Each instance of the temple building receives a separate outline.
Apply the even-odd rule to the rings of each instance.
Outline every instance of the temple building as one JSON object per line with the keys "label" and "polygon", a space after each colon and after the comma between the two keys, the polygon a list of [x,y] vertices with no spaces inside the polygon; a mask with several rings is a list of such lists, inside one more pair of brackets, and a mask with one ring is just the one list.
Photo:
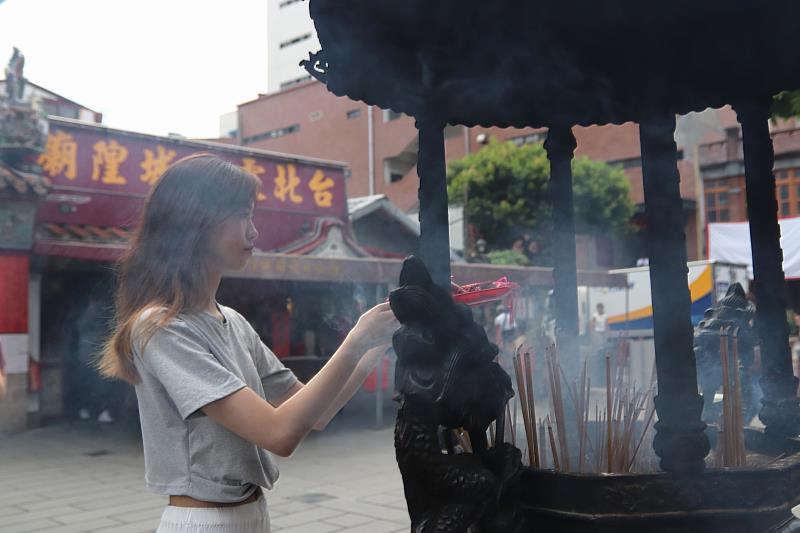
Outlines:
{"label": "temple building", "polygon": [[[332,159],[346,162],[351,172],[348,181],[348,195],[354,197],[383,194],[403,211],[415,214],[419,211],[417,160],[418,143],[412,117],[386,109],[382,109],[331,94],[322,83],[312,79],[266,94],[238,106],[237,127],[237,142],[244,146]],[[641,152],[638,140],[639,127],[636,123],[628,122],[620,125],[576,127],[574,133],[578,142],[575,156],[584,156],[622,169],[629,180],[632,200],[637,209],[633,222],[644,218],[644,196]],[[446,160],[456,159],[479,150],[493,139],[512,142],[518,145],[541,142],[546,138],[547,128],[515,128],[447,126],[444,131]],[[702,258],[696,207],[696,177],[692,146],[683,147],[679,142],[678,150],[682,200],[686,217],[687,253],[689,260]],[[598,263],[587,262],[583,268],[631,266],[612,257]],[[597,257],[593,249],[578,255]],[[710,111],[715,120],[717,111]]]}

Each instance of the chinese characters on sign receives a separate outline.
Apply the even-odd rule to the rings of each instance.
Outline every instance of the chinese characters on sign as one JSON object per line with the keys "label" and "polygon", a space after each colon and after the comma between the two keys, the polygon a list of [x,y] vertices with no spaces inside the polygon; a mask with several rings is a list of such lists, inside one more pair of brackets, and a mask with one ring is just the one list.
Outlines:
{"label": "chinese characters on sign", "polygon": [[[202,146],[195,147],[165,138],[149,139],[122,132],[116,134],[101,130],[94,132],[67,125],[51,129],[44,152],[37,159],[45,174],[58,183],[72,187],[83,187],[146,194],[169,165],[182,157],[210,149]],[[319,212],[345,212],[343,170],[304,163],[300,161],[290,163],[265,156],[242,156],[240,151],[213,147],[212,151],[222,158],[240,166],[260,179],[263,185],[257,197],[260,206]]]}
{"label": "chinese characters on sign", "polygon": [[99,141],[93,145],[94,152],[93,157],[92,180],[95,181],[101,180],[103,183],[111,185],[125,185],[127,180],[119,174],[119,165],[126,160],[128,156],[128,150],[115,140],[108,142],[103,141]]}
{"label": "chinese characters on sign", "polygon": [[50,134],[46,143],[45,152],[38,158],[38,163],[49,176],[53,177],[63,172],[66,177],[71,180],[75,179],[77,175],[77,143],[73,140],[72,136],[61,131],[56,131]]}
{"label": "chinese characters on sign", "polygon": [[143,171],[139,178],[143,182],[153,185],[159,176],[165,171],[176,155],[175,150],[169,150],[160,145],[156,145],[156,154],[150,149],[144,149],[144,160],[140,165]]}

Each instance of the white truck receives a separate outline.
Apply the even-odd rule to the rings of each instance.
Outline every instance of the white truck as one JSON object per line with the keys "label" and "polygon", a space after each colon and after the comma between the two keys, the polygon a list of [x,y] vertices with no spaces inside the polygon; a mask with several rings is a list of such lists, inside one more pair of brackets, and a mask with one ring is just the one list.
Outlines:
{"label": "white truck", "polygon": [[[619,288],[593,287],[580,287],[578,292],[580,329],[582,334],[590,333],[591,319],[596,312],[597,304],[602,303],[607,317],[607,338],[623,337],[629,340],[631,374],[639,384],[649,383],[654,359],[653,326],[653,314],[649,271],[649,267],[637,267],[610,271],[627,276],[627,286]],[[747,293],[749,286],[747,266],[710,260],[688,262],[688,276],[687,283],[690,290],[692,322],[694,326],[702,319],[704,311],[712,306],[723,297],[731,283],[740,282]]]}

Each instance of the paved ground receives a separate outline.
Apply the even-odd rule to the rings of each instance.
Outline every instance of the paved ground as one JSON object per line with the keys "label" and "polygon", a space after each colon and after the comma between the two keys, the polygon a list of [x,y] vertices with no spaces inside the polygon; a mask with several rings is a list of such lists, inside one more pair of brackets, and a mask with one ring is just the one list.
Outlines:
{"label": "paved ground", "polygon": [[[0,435],[0,531],[7,533],[29,532],[68,533],[86,532],[127,533],[154,531],[165,504],[164,497],[146,492],[143,481],[143,458],[138,433],[128,425],[101,426],[94,423],[65,423],[9,436]],[[375,430],[375,409],[370,396],[361,395],[333,421],[325,433],[311,435],[291,459],[278,459],[282,475],[275,488],[267,494],[273,530],[285,533],[318,533],[340,531],[355,533],[408,532],[410,524],[403,495],[401,479],[395,463],[392,436],[393,406],[386,402],[383,428]]]}

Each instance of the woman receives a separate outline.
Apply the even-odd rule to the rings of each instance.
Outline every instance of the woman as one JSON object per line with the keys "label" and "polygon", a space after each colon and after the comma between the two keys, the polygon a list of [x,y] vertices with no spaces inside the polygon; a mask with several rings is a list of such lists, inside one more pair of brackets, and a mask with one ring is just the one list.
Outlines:
{"label": "woman", "polygon": [[244,268],[259,234],[251,221],[260,181],[237,166],[203,153],[176,162],[159,179],[145,205],[139,229],[120,265],[116,301],[116,326],[99,363],[105,376],[120,378],[136,386],[143,437],[147,487],[170,498],[162,517],[158,532],[269,532],[269,518],[261,487],[271,488],[279,473],[269,452],[288,457],[311,429],[321,430],[341,407],[350,399],[386,347],[397,324],[387,303],[379,305],[363,314],[328,363],[308,384],[301,384],[260,340],[248,322],[237,312],[216,302],[215,296],[223,272]]}

